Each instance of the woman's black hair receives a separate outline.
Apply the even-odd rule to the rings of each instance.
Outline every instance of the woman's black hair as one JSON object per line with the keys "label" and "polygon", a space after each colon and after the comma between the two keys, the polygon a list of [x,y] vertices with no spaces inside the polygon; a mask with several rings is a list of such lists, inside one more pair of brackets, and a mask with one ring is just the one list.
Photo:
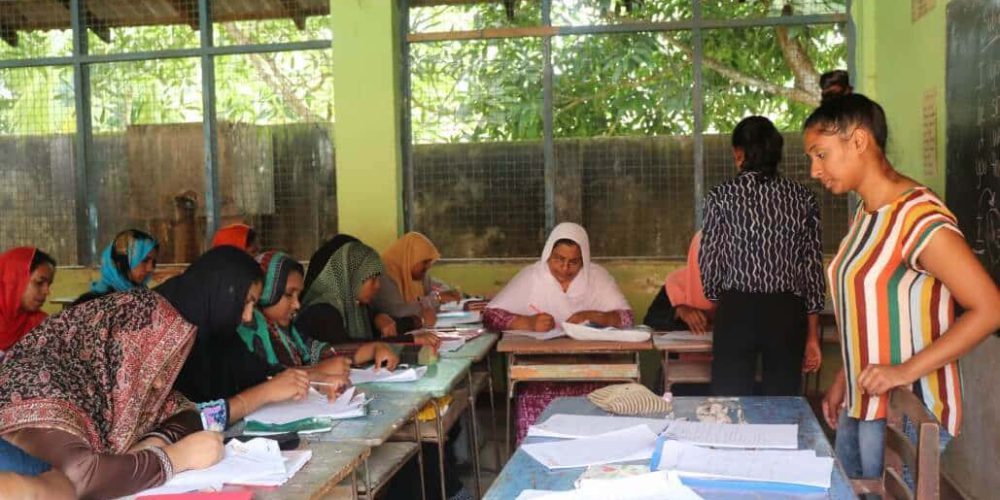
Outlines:
{"label": "woman's black hair", "polygon": [[780,133],[769,119],[761,116],[751,116],[739,121],[732,134],[732,147],[744,151],[744,162],[741,168],[745,171],[762,173],[766,178],[774,177],[777,173],[777,168],[781,159],[784,139]]}
{"label": "woman's black hair", "polygon": [[247,249],[252,246],[257,242],[257,233],[253,228],[249,228],[247,232],[246,240],[245,244]]}
{"label": "woman's black hair", "polygon": [[54,268],[57,266],[56,261],[52,257],[41,250],[40,249],[36,249],[29,268],[29,273],[34,271],[40,266],[44,264],[48,264]]}
{"label": "woman's black hair", "polygon": [[567,238],[563,238],[556,241],[553,245],[553,249],[561,245],[575,246],[579,248],[579,244],[575,241]]}
{"label": "woman's black hair", "polygon": [[827,135],[845,134],[855,127],[863,127],[871,133],[880,149],[885,152],[888,135],[888,129],[884,110],[878,103],[861,94],[850,94],[832,98],[825,101],[817,109],[813,111],[805,121],[803,127],[803,131],[815,128],[820,132]]}

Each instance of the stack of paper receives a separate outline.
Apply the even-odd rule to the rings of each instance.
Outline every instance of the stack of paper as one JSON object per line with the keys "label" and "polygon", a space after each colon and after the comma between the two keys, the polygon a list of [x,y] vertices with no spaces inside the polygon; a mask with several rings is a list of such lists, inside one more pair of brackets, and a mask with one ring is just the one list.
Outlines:
{"label": "stack of paper", "polygon": [[659,434],[668,426],[670,420],[662,419],[634,417],[555,414],[543,422],[530,426],[528,431],[527,436],[571,439],[597,436],[641,425],[647,426],[652,433]]}
{"label": "stack of paper", "polygon": [[441,341],[441,343],[438,348],[438,353],[452,352],[461,348],[466,343],[466,338],[460,335],[446,334],[442,334],[436,334]]}
{"label": "stack of paper", "polygon": [[177,474],[162,486],[144,491],[140,495],[176,493],[208,489],[220,490],[223,484],[243,484],[277,486],[283,484],[295,474],[311,457],[311,450],[305,450],[290,452],[281,452],[276,441],[265,439],[254,439],[245,443],[235,440],[230,441],[225,447],[223,460],[207,469],[186,471]]}
{"label": "stack of paper", "polygon": [[713,332],[708,332],[700,334],[689,331],[670,331],[657,336],[655,340],[662,342],[688,342],[692,341],[711,342],[713,341]]}
{"label": "stack of paper", "polygon": [[789,449],[794,450],[798,448],[798,424],[731,424],[702,422],[672,421],[663,434],[666,438],[696,445],[733,448],[766,448]]}
{"label": "stack of paper", "polygon": [[602,328],[564,322],[562,328],[568,336],[574,339],[584,341],[606,341],[629,342],[642,342],[650,339],[650,332],[645,330],[633,329]]}
{"label": "stack of paper", "polygon": [[522,449],[538,462],[550,469],[585,467],[589,465],[644,460],[651,457],[657,440],[656,434],[645,424],[592,437],[521,445]]}
{"label": "stack of paper", "polygon": [[458,325],[478,323],[482,320],[480,311],[455,311],[453,312],[442,312],[437,315],[437,321],[435,325],[436,328],[450,327]]}
{"label": "stack of paper", "polygon": [[395,371],[381,368],[376,371],[374,366],[363,369],[351,368],[350,381],[354,384],[359,384],[375,382],[386,383],[391,383],[412,382],[420,379],[426,374],[427,366],[421,366],[413,368],[400,364]]}
{"label": "stack of paper", "polygon": [[661,440],[662,448],[657,450],[651,464],[651,469],[675,471],[683,477],[689,477],[798,485],[826,489],[830,487],[833,464],[833,457],[817,457],[814,450],[723,450],[706,448],[670,440]]}
{"label": "stack of paper", "polygon": [[441,311],[450,312],[464,311],[466,304],[470,303],[481,302],[485,302],[485,299],[481,297],[469,297],[457,302],[449,302],[442,304],[440,304],[439,308]]}
{"label": "stack of paper", "polygon": [[682,483],[676,474],[659,471],[634,476],[615,479],[596,479],[583,481],[578,489],[565,491],[523,490],[515,500],[698,500],[702,498]]}
{"label": "stack of paper", "polygon": [[301,401],[287,401],[264,406],[247,416],[245,420],[268,424],[285,424],[311,418],[344,419],[364,416],[366,403],[365,394],[361,392],[356,392],[354,386],[345,390],[333,403],[329,402],[327,397],[310,387],[307,398]]}
{"label": "stack of paper", "polygon": [[566,335],[564,331],[561,328],[557,327],[547,332],[537,332],[530,330],[504,330],[503,333],[510,336],[522,336],[532,338],[539,340],[547,340],[562,337]]}

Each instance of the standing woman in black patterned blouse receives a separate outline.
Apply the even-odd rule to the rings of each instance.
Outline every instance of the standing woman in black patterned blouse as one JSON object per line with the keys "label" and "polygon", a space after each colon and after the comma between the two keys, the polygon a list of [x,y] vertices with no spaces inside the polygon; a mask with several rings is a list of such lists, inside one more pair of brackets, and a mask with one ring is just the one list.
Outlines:
{"label": "standing woman in black patterned blouse", "polygon": [[718,305],[715,318],[712,371],[712,392],[716,395],[752,395],[758,355],[763,358],[763,396],[796,395],[800,394],[801,374],[818,370],[821,358],[818,334],[818,314],[824,307],[824,286],[820,213],[816,199],[808,188],[777,173],[777,167],[782,155],[783,137],[766,117],[752,116],[740,121],[732,135],[733,156],[739,173],[736,177],[713,188],[705,198],[705,220],[699,259],[706,297]]}

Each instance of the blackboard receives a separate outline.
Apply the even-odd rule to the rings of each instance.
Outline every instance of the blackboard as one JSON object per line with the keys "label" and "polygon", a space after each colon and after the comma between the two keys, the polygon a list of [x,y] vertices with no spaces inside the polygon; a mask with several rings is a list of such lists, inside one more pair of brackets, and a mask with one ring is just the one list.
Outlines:
{"label": "blackboard", "polygon": [[948,206],[956,214],[961,228],[973,250],[989,271],[995,282],[1000,283],[1000,0],[953,0],[947,7],[947,75],[946,79],[947,123],[946,193]]}

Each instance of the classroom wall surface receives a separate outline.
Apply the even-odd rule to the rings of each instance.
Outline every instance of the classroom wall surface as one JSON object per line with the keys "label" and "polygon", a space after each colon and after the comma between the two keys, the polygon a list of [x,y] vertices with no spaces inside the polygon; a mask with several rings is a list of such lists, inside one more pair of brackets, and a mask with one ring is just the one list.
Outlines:
{"label": "classroom wall surface", "polygon": [[[853,4],[853,16],[857,24],[857,90],[877,100],[886,110],[890,130],[888,154],[895,167],[918,181],[930,186],[942,197],[945,193],[946,113],[945,96],[947,1],[919,2],[908,0],[859,0]],[[942,467],[971,498],[993,498],[1000,489],[1000,476],[996,472],[1000,465],[997,453],[1000,449],[1000,395],[995,389],[996,374],[1000,372],[1000,339],[991,337],[960,361],[964,390],[963,421],[961,432],[944,453]],[[936,164],[925,165],[925,146],[935,147]],[[918,4],[933,6],[915,21],[912,8]]]}

